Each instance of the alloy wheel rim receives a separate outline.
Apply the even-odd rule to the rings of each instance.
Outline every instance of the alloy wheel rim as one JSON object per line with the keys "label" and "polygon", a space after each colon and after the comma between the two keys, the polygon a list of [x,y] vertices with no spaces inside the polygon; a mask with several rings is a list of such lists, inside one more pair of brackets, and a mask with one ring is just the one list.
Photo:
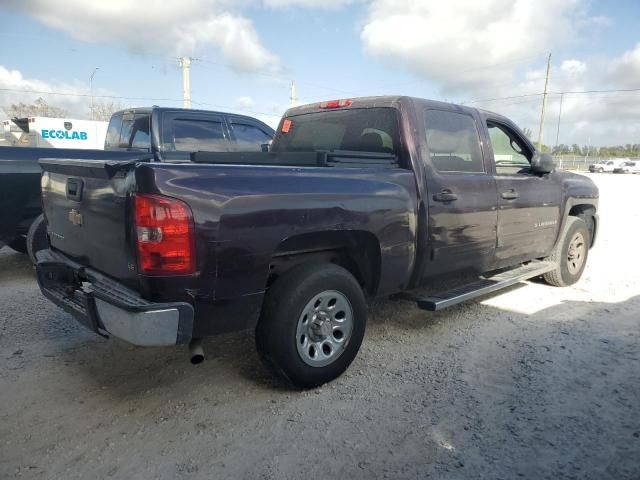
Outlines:
{"label": "alloy wheel rim", "polygon": [[341,356],[349,342],[353,329],[353,309],[346,296],[336,290],[326,290],[314,296],[304,307],[297,323],[296,338],[297,351],[303,361],[308,365],[314,367],[321,367],[331,364]]}
{"label": "alloy wheel rim", "polygon": [[573,275],[579,272],[583,265],[586,252],[586,246],[584,238],[581,232],[577,232],[570,242],[567,254],[567,265],[569,272]]}

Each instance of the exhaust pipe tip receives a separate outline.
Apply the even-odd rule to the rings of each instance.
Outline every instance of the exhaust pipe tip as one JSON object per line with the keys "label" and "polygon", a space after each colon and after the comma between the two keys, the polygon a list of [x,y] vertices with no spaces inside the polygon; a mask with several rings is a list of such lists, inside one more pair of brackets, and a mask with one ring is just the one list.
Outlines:
{"label": "exhaust pipe tip", "polygon": [[193,365],[197,365],[202,363],[205,359],[205,357],[201,339],[194,339],[189,343],[190,363]]}

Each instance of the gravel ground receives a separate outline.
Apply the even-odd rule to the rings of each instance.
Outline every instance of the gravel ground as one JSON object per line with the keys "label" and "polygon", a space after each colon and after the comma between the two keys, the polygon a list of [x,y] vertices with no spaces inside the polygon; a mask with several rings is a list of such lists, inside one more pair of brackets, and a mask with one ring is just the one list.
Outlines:
{"label": "gravel ground", "polygon": [[381,301],[372,305],[367,334],[360,354],[345,376],[321,388],[303,392],[289,390],[270,378],[257,359],[251,334],[241,333],[207,340],[208,360],[197,368],[189,365],[185,348],[145,349],[102,339],[83,329],[40,295],[26,257],[3,248],[0,258],[0,477],[80,479],[97,478],[252,478],[327,478],[337,475],[349,478],[640,479],[640,259],[631,245],[640,232],[639,176],[594,175],[601,190],[601,234],[582,281],[572,288],[558,289],[534,281],[478,302],[464,304],[436,314],[426,313],[403,301]]}

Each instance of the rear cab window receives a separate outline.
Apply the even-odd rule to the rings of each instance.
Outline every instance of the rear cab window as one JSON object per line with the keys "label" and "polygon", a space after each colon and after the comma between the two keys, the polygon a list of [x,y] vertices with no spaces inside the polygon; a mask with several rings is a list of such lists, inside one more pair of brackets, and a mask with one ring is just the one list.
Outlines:
{"label": "rear cab window", "polygon": [[276,136],[272,151],[281,152],[336,151],[334,150],[357,151],[394,154],[399,157],[400,147],[397,112],[395,108],[386,107],[364,108],[358,108],[307,113],[293,116],[283,119],[282,127]]}

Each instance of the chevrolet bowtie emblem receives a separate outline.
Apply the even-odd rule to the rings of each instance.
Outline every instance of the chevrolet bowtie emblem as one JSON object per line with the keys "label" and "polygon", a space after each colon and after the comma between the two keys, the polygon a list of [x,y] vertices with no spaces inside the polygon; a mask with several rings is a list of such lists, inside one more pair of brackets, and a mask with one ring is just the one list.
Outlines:
{"label": "chevrolet bowtie emblem", "polygon": [[71,209],[68,214],[68,218],[71,223],[76,226],[81,226],[83,223],[83,217],[81,213],[74,209]]}

